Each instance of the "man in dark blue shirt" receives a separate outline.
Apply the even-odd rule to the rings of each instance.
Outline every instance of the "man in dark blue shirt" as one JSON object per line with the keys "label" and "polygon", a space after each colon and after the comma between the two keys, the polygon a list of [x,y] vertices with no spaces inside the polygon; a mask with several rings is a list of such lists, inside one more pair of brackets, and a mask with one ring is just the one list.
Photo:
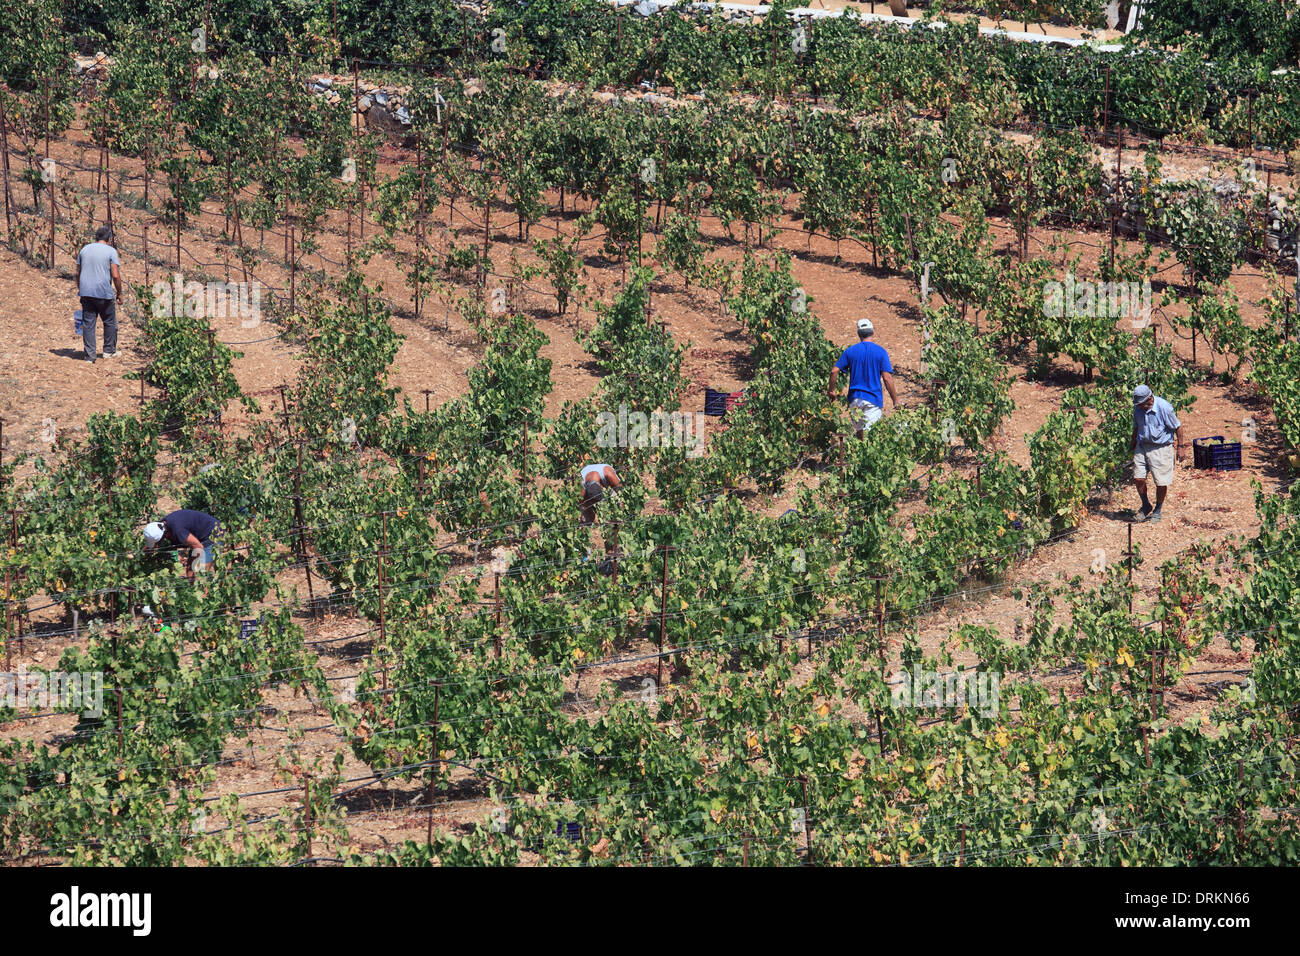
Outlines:
{"label": "man in dark blue shirt", "polygon": [[845,349],[830,372],[829,396],[838,399],[838,376],[841,371],[847,370],[849,374],[848,401],[853,417],[856,436],[861,439],[867,430],[881,418],[883,413],[883,400],[882,385],[888,390],[895,409],[903,406],[898,400],[892,378],[892,365],[887,351],[881,346],[868,340],[875,334],[873,325],[869,318],[860,318],[857,324],[859,342]]}
{"label": "man in dark blue shirt", "polygon": [[193,582],[197,568],[210,566],[213,559],[213,549],[211,538],[220,528],[217,519],[201,511],[182,509],[170,513],[161,522],[153,522],[145,527],[144,534],[146,542],[145,551],[151,551],[166,542],[178,548],[187,547],[191,549],[192,560],[186,563],[185,572],[187,578]]}

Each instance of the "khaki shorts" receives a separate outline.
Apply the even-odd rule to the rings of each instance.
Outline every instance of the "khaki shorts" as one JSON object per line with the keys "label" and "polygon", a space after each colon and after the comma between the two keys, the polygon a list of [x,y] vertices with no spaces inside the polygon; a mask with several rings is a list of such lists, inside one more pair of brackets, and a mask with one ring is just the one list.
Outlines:
{"label": "khaki shorts", "polygon": [[850,401],[849,406],[854,431],[867,431],[882,418],[883,410],[865,399],[858,398]]}
{"label": "khaki shorts", "polygon": [[1175,447],[1173,443],[1162,445],[1140,445],[1134,456],[1134,479],[1146,478],[1149,474],[1157,486],[1168,487],[1172,483],[1175,461]]}

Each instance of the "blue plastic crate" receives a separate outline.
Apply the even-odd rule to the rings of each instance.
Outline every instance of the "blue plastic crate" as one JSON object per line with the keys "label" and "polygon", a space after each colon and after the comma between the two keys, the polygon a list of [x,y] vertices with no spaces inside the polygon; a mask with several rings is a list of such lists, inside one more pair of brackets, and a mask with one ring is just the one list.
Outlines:
{"label": "blue plastic crate", "polygon": [[724,416],[727,410],[727,400],[730,393],[719,391],[706,387],[706,391],[704,407],[704,414],[712,416]]}
{"label": "blue plastic crate", "polygon": [[704,410],[705,415],[721,417],[745,401],[745,391],[741,390],[730,392],[723,392],[706,387]]}
{"label": "blue plastic crate", "polygon": [[[1242,447],[1240,442],[1225,442],[1222,435],[1193,439],[1193,464],[1195,468],[1219,470],[1238,470],[1242,468]],[[1216,441],[1220,444],[1210,444]]]}
{"label": "blue plastic crate", "polygon": [[[557,837],[566,838],[571,843],[580,843],[584,834],[581,822],[570,821],[557,823],[554,832]],[[539,839],[532,842],[532,849],[539,854],[544,848],[546,841]],[[560,850],[560,855],[567,855],[568,851]]]}
{"label": "blue plastic crate", "polygon": [[557,836],[567,837],[572,842],[579,842],[582,837],[582,827],[580,822],[570,822],[557,824],[556,831]]}

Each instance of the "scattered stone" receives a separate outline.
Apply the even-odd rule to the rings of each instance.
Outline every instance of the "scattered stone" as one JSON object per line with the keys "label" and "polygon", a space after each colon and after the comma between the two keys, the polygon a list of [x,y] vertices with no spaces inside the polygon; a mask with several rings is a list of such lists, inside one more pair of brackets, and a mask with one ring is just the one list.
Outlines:
{"label": "scattered stone", "polygon": [[112,59],[105,54],[101,52],[92,57],[88,56],[74,55],[71,69],[74,75],[81,76],[87,79],[100,80],[106,79],[109,68],[112,64]]}
{"label": "scattered stone", "polygon": [[405,133],[405,125],[389,110],[376,104],[365,114],[367,125],[388,133]]}

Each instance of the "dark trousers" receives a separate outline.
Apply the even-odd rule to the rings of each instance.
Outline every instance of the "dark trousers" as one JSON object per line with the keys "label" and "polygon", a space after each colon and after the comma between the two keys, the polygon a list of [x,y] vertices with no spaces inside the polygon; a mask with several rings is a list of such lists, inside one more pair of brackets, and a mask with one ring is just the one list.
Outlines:
{"label": "dark trousers", "polygon": [[114,298],[101,298],[80,296],[83,315],[83,342],[87,359],[93,360],[97,357],[96,346],[96,327],[97,319],[102,316],[104,327],[104,347],[103,354],[110,355],[117,351],[117,336],[118,332]]}

